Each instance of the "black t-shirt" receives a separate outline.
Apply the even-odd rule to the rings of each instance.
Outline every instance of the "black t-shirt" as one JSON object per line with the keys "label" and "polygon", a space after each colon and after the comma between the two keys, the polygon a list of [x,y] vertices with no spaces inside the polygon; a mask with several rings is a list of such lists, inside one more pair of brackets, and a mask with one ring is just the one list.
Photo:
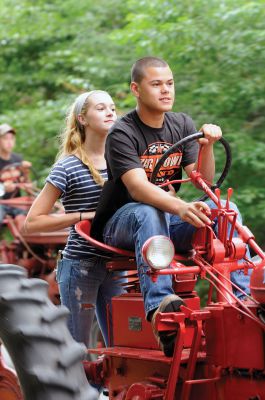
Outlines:
{"label": "black t-shirt", "polygon": [[[21,163],[23,159],[20,155],[16,153],[12,153],[10,159],[8,160],[2,159],[0,156],[0,179],[1,177],[1,173],[3,168],[9,165],[16,163]],[[19,196],[20,193],[18,189],[14,190],[16,191],[6,193],[3,197],[3,199],[8,199],[10,198]]]}
{"label": "black t-shirt", "polygon": [[[135,168],[143,168],[150,179],[155,166],[161,155],[171,147],[175,143],[197,131],[191,118],[183,113],[166,112],[162,128],[153,128],[144,124],[140,119],[135,109],[117,121],[112,128],[107,138],[105,155],[107,163],[109,180],[105,183],[96,212],[91,231],[93,237],[101,240],[104,227],[109,218],[121,207],[125,204],[133,201],[120,177],[126,172]],[[161,168],[156,180],[156,184],[160,184],[169,179],[181,179],[182,175],[182,168],[195,162],[197,158],[198,149],[198,145],[196,141],[192,141],[182,146],[165,161]],[[177,191],[181,185],[177,184],[174,189]]]}

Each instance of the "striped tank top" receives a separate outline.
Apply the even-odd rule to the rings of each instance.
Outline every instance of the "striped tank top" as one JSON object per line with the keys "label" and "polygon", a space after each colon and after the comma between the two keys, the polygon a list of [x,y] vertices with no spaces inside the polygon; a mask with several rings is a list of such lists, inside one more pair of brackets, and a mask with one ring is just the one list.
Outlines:
{"label": "striped tank top", "polygon": [[[66,213],[91,211],[95,211],[98,203],[102,188],[102,187],[95,182],[88,168],[80,159],[73,155],[70,155],[58,161],[53,167],[46,181],[53,185],[62,191],[60,198]],[[76,232],[72,224],[67,243],[63,251],[63,255],[65,258],[76,259],[87,259],[97,255],[104,256],[104,253],[92,246]],[[100,171],[102,177],[106,180],[107,178],[107,170],[105,169]]]}

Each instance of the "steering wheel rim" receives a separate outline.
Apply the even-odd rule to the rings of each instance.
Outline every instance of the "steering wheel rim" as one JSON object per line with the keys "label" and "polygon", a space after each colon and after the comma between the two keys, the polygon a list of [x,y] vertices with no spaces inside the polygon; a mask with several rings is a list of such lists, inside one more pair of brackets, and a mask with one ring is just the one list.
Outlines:
{"label": "steering wheel rim", "polygon": [[[188,142],[199,139],[204,137],[204,134],[201,132],[197,132],[193,134],[188,136],[187,136],[171,146],[160,158],[155,167],[150,179],[151,184],[152,182],[154,185],[158,174],[161,167],[169,156],[176,151],[177,148],[181,145],[187,144]],[[222,172],[220,176],[216,182],[211,186],[211,190],[215,190],[217,188],[221,187],[222,184],[228,173],[231,166],[232,160],[231,148],[227,141],[222,137],[218,141],[223,145],[225,152],[226,158],[224,167]],[[203,201],[208,198],[208,194],[204,194],[203,196],[198,199],[198,201]]]}

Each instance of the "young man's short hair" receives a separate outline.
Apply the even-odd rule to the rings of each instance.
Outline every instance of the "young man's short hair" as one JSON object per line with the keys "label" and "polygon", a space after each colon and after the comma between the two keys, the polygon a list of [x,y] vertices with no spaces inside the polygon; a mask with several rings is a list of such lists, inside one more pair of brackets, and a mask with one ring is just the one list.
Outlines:
{"label": "young man's short hair", "polygon": [[131,71],[131,82],[133,82],[140,83],[144,76],[144,70],[149,67],[167,67],[168,65],[164,60],[157,57],[143,57],[145,58],[138,59],[133,65]]}

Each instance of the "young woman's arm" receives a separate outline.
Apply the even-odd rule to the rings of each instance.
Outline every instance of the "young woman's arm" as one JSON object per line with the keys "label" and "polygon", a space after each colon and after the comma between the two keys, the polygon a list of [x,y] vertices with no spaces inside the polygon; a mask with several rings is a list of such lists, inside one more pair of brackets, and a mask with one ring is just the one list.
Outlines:
{"label": "young woman's arm", "polygon": [[[50,232],[60,230],[69,227],[74,224],[80,221],[80,212],[68,213],[50,214],[55,203],[61,195],[61,191],[50,183],[46,183],[44,187],[33,203],[28,213],[24,226],[24,233],[46,232]],[[95,212],[82,212],[82,219],[93,219]]]}

